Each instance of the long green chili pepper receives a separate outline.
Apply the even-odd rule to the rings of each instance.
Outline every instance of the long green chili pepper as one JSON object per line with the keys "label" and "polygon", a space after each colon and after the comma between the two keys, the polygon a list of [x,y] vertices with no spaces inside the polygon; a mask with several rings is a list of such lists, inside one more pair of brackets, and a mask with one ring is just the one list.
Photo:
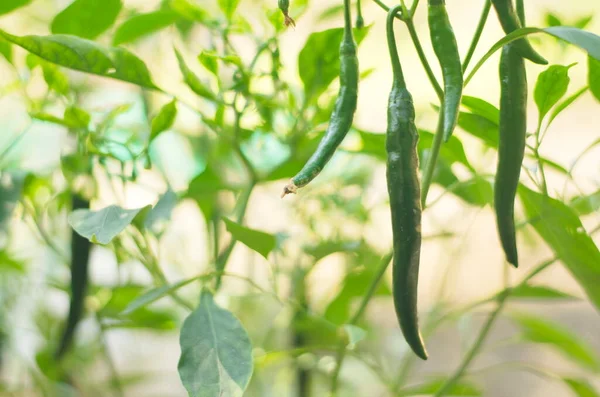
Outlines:
{"label": "long green chili pepper", "polygon": [[445,142],[449,140],[457,123],[462,95],[463,83],[463,74],[457,42],[445,7],[445,0],[428,0],[428,19],[431,39],[434,51],[442,69],[444,84],[443,115],[444,113],[443,128],[443,134]]}
{"label": "long green chili pepper", "polygon": [[516,0],[516,13],[522,26],[526,26],[525,11],[524,4],[524,0]]}
{"label": "long green chili pepper", "polygon": [[284,22],[285,26],[296,26],[295,23],[294,19],[289,16],[289,0],[278,0],[278,6],[279,8],[282,12],[284,16]]}
{"label": "long green chili pepper", "polygon": [[[496,11],[499,20],[505,33],[508,34],[522,27],[513,5],[512,0],[491,0]],[[535,51],[528,40],[523,38],[514,42],[516,50],[520,53],[521,56],[535,63],[544,65],[548,64],[548,61]]]}
{"label": "long green chili pepper", "polygon": [[418,173],[419,163],[417,151],[418,133],[414,122],[415,112],[412,97],[406,87],[397,50],[393,28],[394,17],[403,6],[398,5],[389,11],[387,17],[387,39],[393,71],[393,83],[389,97],[386,142],[387,158],[387,184],[391,207],[394,255],[393,260],[393,295],[396,313],[404,336],[412,350],[422,359],[427,359],[427,353],[418,326],[417,296],[421,241],[421,214],[420,189]]}
{"label": "long green chili pepper", "polygon": [[[59,346],[54,357],[61,359],[71,346],[76,328],[83,314],[88,280],[88,265],[91,247],[90,241],[72,230],[71,251],[71,297],[68,317],[63,331]],[[90,209],[90,202],[74,194],[72,200],[72,209]]]}
{"label": "long green chili pepper", "polygon": [[527,81],[524,61],[517,49],[510,44],[503,48],[501,56],[499,72],[501,83],[498,160],[494,189],[495,193],[494,202],[498,229],[500,240],[508,262],[518,268],[518,260],[514,219],[514,203],[519,181],[521,167],[523,160],[526,140],[527,92]]}
{"label": "long green chili pepper", "polygon": [[355,22],[356,28],[360,29],[364,27],[364,19],[362,15],[362,11],[361,0],[357,0],[356,2],[357,14],[356,20]]}
{"label": "long green chili pepper", "polygon": [[340,89],[328,127],[315,152],[300,171],[284,189],[282,197],[290,193],[296,193],[297,189],[309,184],[323,169],[347,134],[352,124],[354,115],[357,105],[358,84],[359,74],[358,59],[356,55],[356,44],[353,37],[351,19],[350,0],[344,0],[345,11],[344,15],[345,25],[343,38],[340,47]]}

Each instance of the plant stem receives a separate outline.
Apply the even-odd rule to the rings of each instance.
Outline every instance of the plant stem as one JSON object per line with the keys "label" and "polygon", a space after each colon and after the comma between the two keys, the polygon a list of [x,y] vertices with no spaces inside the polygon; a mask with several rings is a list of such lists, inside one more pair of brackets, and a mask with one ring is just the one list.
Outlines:
{"label": "plant stem", "polygon": [[443,110],[440,108],[437,127],[433,142],[428,154],[426,167],[423,173],[421,189],[421,202],[423,209],[426,207],[426,200],[432,181],[439,153],[443,140]]}
{"label": "plant stem", "polygon": [[510,290],[505,290],[505,292],[498,297],[497,306],[495,310],[491,313],[489,315],[476,340],[453,375],[448,379],[434,395],[434,397],[440,397],[447,393],[462,376],[465,371],[479,351],[497,318],[504,306],[506,301],[510,294]]}
{"label": "plant stem", "polygon": [[[377,269],[376,274],[361,302],[359,307],[347,324],[351,325],[355,325],[363,314],[369,302],[373,296],[381,280],[385,274],[387,268],[393,256],[393,250],[383,257]],[[337,363],[333,374],[330,392],[330,396],[334,396],[337,390],[339,374],[346,354],[346,344],[343,339],[339,345],[337,353]]]}
{"label": "plant stem", "polygon": [[122,397],[125,395],[122,384],[121,384],[116,366],[112,359],[106,338],[106,329],[99,315],[96,312],[96,320],[100,328],[100,342],[107,366],[111,375],[111,384],[115,392],[118,397]]}
{"label": "plant stem", "polygon": [[491,0],[485,0],[484,8],[483,9],[477,26],[471,43],[462,65],[463,74],[465,72],[471,60],[475,50],[477,46],[481,36],[490,12],[491,6]]}

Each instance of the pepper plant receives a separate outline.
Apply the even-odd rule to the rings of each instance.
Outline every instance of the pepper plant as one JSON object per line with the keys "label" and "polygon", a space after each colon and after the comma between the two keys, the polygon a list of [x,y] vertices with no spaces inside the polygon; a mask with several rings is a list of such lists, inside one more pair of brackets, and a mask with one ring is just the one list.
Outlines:
{"label": "pepper plant", "polygon": [[[579,331],[539,313],[556,303],[584,302],[596,311],[600,308],[600,253],[596,239],[600,205],[598,180],[578,176],[575,170],[582,161],[598,161],[598,138],[575,154],[569,166],[546,155],[543,144],[555,125],[583,96],[600,101],[600,36],[588,31],[593,15],[570,21],[548,11],[543,27],[529,27],[525,11],[542,18],[525,0],[484,0],[470,42],[461,42],[454,36],[455,11],[442,0],[392,2],[335,0],[324,5],[309,1],[169,0],[144,4],[122,0],[2,0],[0,11],[0,120],[4,131],[0,138],[0,391],[8,396],[176,395],[203,396],[329,396],[495,395],[484,381],[484,373],[507,370],[539,375],[569,396],[597,396],[600,355]],[[439,291],[419,291],[420,258],[430,248],[457,245],[467,232],[420,221],[445,202],[458,202],[462,214],[493,212],[499,259],[482,265],[504,276],[501,287],[481,299],[457,303],[451,298],[449,277],[459,271],[449,263],[435,263]],[[376,131],[359,121],[361,93],[372,73],[386,73],[387,131]],[[153,390],[158,375],[122,365],[124,347],[144,352],[143,334],[170,347],[146,362],[169,361],[168,392]],[[572,372],[548,367],[543,360],[501,361],[484,368],[474,360],[496,350],[526,345],[560,354],[573,364]],[[390,62],[371,71],[361,66],[361,43],[384,23]],[[400,64],[416,54],[435,93],[433,109],[413,103],[414,81]],[[486,100],[469,94],[469,83],[483,67],[497,69],[499,98]],[[562,266],[580,289],[579,295],[535,280],[544,271]],[[474,63],[485,28],[498,22],[504,34]],[[462,329],[465,348],[448,361],[444,331]],[[497,322],[513,323],[516,337],[491,343]],[[435,62],[428,58],[417,21],[420,14],[425,14]],[[553,60],[578,47],[580,61],[567,65]],[[308,37],[299,51],[286,45],[289,36]],[[328,268],[338,260],[337,286],[327,282]],[[399,36],[411,41],[415,52],[398,51]],[[427,308],[417,306],[418,293],[435,302]],[[314,13],[330,29],[312,29]],[[585,84],[572,88],[571,76],[585,76]],[[376,183],[386,178],[388,192],[381,195]],[[537,258],[538,246],[544,246],[549,257]],[[168,343],[171,335],[178,335],[178,350]],[[486,169],[485,159],[492,159],[496,171]],[[483,322],[468,320],[484,310]],[[172,375],[180,379],[174,392]]]}

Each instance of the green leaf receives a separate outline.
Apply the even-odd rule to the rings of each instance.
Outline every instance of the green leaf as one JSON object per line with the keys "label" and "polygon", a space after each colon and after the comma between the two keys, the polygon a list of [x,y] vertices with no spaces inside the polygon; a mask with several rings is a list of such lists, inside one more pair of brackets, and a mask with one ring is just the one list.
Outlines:
{"label": "green leaf", "polygon": [[115,205],[104,208],[98,211],[84,210],[76,210],[69,215],[69,223],[74,230],[79,234],[94,243],[103,244],[107,244],[129,225],[130,225],[138,213],[147,207],[127,210]]}
{"label": "green leaf", "polygon": [[580,215],[587,215],[597,211],[600,209],[600,189],[595,192],[588,195],[583,195],[573,198],[568,205]]}
{"label": "green leaf", "polygon": [[171,217],[172,210],[174,209],[177,203],[178,196],[169,188],[160,198],[156,205],[150,210],[146,216],[143,221],[143,227],[150,230],[154,230],[158,227],[161,222],[166,223]]}
{"label": "green leaf", "polygon": [[240,0],[218,0],[218,3],[220,8],[227,18],[229,20],[231,20],[239,4]]}
{"label": "green leaf", "polygon": [[600,360],[595,353],[595,350],[570,331],[559,324],[554,323],[542,318],[535,317],[529,314],[511,314],[511,318],[514,320],[521,330],[522,335],[524,339],[530,342],[548,345],[557,350],[566,357],[585,368],[596,372],[600,371]]}
{"label": "green leaf", "polygon": [[171,0],[169,4],[170,8],[176,12],[184,18],[193,21],[198,22],[205,25],[210,25],[211,19],[209,14],[205,10],[189,0]]}
{"label": "green leaf", "polygon": [[347,333],[349,341],[349,345],[353,346],[355,345],[366,337],[367,333],[364,329],[361,328],[354,325],[346,324],[344,324],[343,327],[344,331]]}
{"label": "green leaf", "polygon": [[180,337],[181,355],[178,366],[179,374],[182,382],[191,397],[241,397],[249,383],[253,370],[252,345],[247,333],[237,318],[231,313],[216,305],[210,292],[203,290],[199,306],[187,317],[182,327]]}
{"label": "green leaf", "polygon": [[274,235],[245,227],[226,218],[222,218],[226,225],[226,229],[232,234],[235,239],[241,242],[264,257],[267,258],[269,254],[276,246],[276,238]]}
{"label": "green leaf", "polygon": [[494,53],[505,45],[511,42],[519,39],[531,34],[538,33],[545,33],[577,46],[584,50],[595,59],[600,60],[600,36],[593,33],[572,27],[558,26],[542,29],[529,27],[518,29],[505,36],[493,45],[490,49],[473,68],[465,80],[465,85],[469,82],[479,69]]}
{"label": "green leaf", "polygon": [[[446,378],[436,378],[427,382],[413,386],[408,386],[400,390],[399,395],[404,396],[432,395],[439,390],[446,381]],[[449,390],[447,390],[445,395],[452,396],[482,396],[483,394],[481,390],[475,385],[464,380],[460,380],[453,385]]]}
{"label": "green leaf", "polygon": [[457,125],[464,131],[481,140],[487,146],[493,148],[498,148],[498,136],[499,124],[491,121],[487,118],[478,114],[464,112],[460,112]]}
{"label": "green leaf", "polygon": [[[206,98],[210,100],[215,100],[216,96],[199,78],[187,65],[184,59],[178,50],[174,49],[181,73],[183,74],[184,81],[192,91],[198,95],[198,96]],[[216,65],[216,59],[215,62]]]}
{"label": "green leaf", "polygon": [[546,14],[546,25],[551,27],[554,26],[562,26],[563,24],[558,17],[554,14],[549,12],[549,13]]}
{"label": "green leaf", "polygon": [[533,191],[521,185],[519,191],[526,213],[533,227],[565,265],[585,291],[593,305],[600,309],[600,266],[600,252],[591,237],[586,233],[580,220],[574,211],[561,202]]}
{"label": "green leaf", "polygon": [[472,113],[476,114],[485,118],[491,122],[497,125],[499,124],[499,109],[492,104],[480,98],[469,96],[462,96],[462,105],[469,109]]}
{"label": "green leaf", "polygon": [[588,55],[588,83],[590,90],[595,98],[600,102],[600,60],[595,59]]}
{"label": "green leaf", "polygon": [[564,110],[568,107],[583,94],[588,90],[588,87],[583,87],[572,95],[554,107],[552,111],[548,120],[547,126],[549,126],[556,117]]}
{"label": "green leaf", "polygon": [[51,32],[54,34],[64,34],[73,35],[89,39],[94,39],[111,27],[115,21],[121,9],[122,5],[121,0],[106,0],[102,1],[92,0],[75,0],[57,15],[56,15],[51,24]]}
{"label": "green leaf", "polygon": [[596,390],[592,384],[588,381],[584,379],[567,378],[563,378],[563,380],[567,385],[575,394],[576,396],[581,397],[600,397],[600,394]]}
{"label": "green leaf", "polygon": [[126,316],[140,309],[157,301],[166,296],[191,283],[194,281],[198,280],[198,277],[194,277],[189,279],[183,280],[173,284],[166,284],[160,287],[154,288],[147,291],[130,302],[121,313],[121,315]]}
{"label": "green leaf", "polygon": [[[301,79],[304,85],[304,91],[307,102],[318,98],[329,86],[335,78],[339,76],[340,69],[339,52],[339,43],[341,43],[343,32],[343,28],[335,28],[319,32],[312,33],[308,38],[298,57],[298,68]],[[362,29],[354,29],[354,38],[359,45],[370,30],[366,27]]]}
{"label": "green leaf", "polygon": [[568,66],[556,65],[552,65],[543,72],[539,74],[534,91],[534,99],[538,109],[540,122],[546,115],[551,108],[563,97],[567,90],[570,80],[568,73],[569,70],[574,64]]}
{"label": "green leaf", "polygon": [[[22,260],[18,260],[13,257],[8,251],[4,249],[0,249],[0,275],[9,271],[24,274],[25,272],[25,264]],[[2,324],[0,321],[0,327]]]}
{"label": "green leaf", "polygon": [[18,8],[28,5],[32,0],[2,0],[0,3],[0,15],[6,14],[15,10]]}
{"label": "green leaf", "polygon": [[214,75],[218,78],[218,69],[219,71],[218,57],[212,52],[207,51],[203,51],[198,55],[198,59],[203,66]]}
{"label": "green leaf", "polygon": [[12,64],[12,48],[11,44],[4,39],[0,37],[0,55],[4,57],[8,62]]}
{"label": "green leaf", "polygon": [[2,172],[0,179],[0,230],[4,230],[6,224],[10,219],[17,202],[19,201],[22,195],[27,174],[20,172],[11,173],[9,172]]}
{"label": "green leaf", "polygon": [[578,298],[574,296],[550,287],[525,284],[526,285],[521,285],[511,290],[511,299],[533,299],[556,300],[577,300]]}
{"label": "green leaf", "polygon": [[73,128],[87,128],[91,120],[91,116],[84,110],[74,106],[72,106],[65,109],[64,116],[64,121]]}
{"label": "green leaf", "polygon": [[148,88],[155,89],[157,88],[153,83],[149,72],[144,62],[124,48],[114,48],[106,49],[92,41],[68,35],[33,36],[14,36],[0,29],[0,36],[49,62],[75,70],[129,82]]}
{"label": "green leaf", "polygon": [[118,45],[132,42],[140,38],[156,32],[169,26],[175,22],[179,17],[177,13],[167,10],[160,10],[152,12],[133,16],[121,24],[116,31],[113,40],[113,45]]}
{"label": "green leaf", "polygon": [[152,119],[151,126],[151,130],[150,141],[154,140],[159,134],[169,129],[173,124],[177,115],[176,99],[174,99],[162,107],[157,115]]}

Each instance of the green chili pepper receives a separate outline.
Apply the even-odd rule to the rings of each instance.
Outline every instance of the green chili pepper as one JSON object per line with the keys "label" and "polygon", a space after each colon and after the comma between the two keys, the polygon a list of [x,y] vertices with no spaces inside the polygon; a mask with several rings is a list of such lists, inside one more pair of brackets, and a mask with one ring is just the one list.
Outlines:
{"label": "green chili pepper", "polygon": [[417,296],[421,241],[421,216],[420,189],[418,173],[419,163],[417,151],[418,133],[414,122],[415,112],[411,94],[407,89],[403,75],[395,41],[393,26],[395,15],[403,7],[399,5],[389,11],[387,17],[387,38],[393,71],[393,83],[389,97],[386,142],[387,158],[387,184],[391,207],[394,255],[393,260],[393,295],[396,313],[404,336],[412,350],[422,359],[427,359],[427,354],[418,326]]}
{"label": "green chili pepper", "polygon": [[356,28],[361,29],[364,27],[364,20],[362,15],[362,11],[361,0],[357,0],[356,2],[357,14],[356,20],[355,22]]}
{"label": "green chili pepper", "polygon": [[525,66],[523,59],[512,43],[503,48],[500,61],[501,98],[500,103],[499,139],[497,170],[495,180],[495,190],[494,202],[498,229],[500,240],[508,262],[518,268],[518,260],[514,219],[514,203],[519,181],[521,167],[524,156],[526,138],[527,94],[527,82]]}
{"label": "green chili pepper", "polygon": [[443,128],[444,140],[447,141],[451,136],[457,122],[462,95],[463,83],[463,76],[461,63],[456,40],[446,9],[444,0],[428,0],[428,19],[431,39],[434,51],[442,69],[444,84],[443,115],[444,113]]}
{"label": "green chili pepper", "polygon": [[526,26],[525,11],[524,4],[524,0],[516,0],[516,12],[518,16],[520,22],[522,26]]}
{"label": "green chili pepper", "polygon": [[[62,335],[59,346],[55,355],[59,360],[68,350],[71,347],[76,328],[83,314],[88,280],[88,265],[91,247],[91,244],[89,240],[81,236],[73,230],[71,244],[71,296],[68,317]],[[72,200],[72,209],[90,209],[90,202],[74,194]]]}
{"label": "green chili pepper", "polygon": [[285,26],[295,26],[295,21],[289,15],[289,0],[278,0],[278,6],[279,8],[282,12],[284,16],[284,22]]}
{"label": "green chili pepper", "polygon": [[[518,17],[513,6],[512,0],[492,0],[492,1],[500,22],[505,33],[508,34],[522,27]],[[528,40],[523,38],[515,41],[515,47],[522,57],[526,58],[535,63],[544,65],[548,64],[547,60],[535,51]]]}
{"label": "green chili pepper", "polygon": [[345,137],[351,127],[357,104],[358,84],[359,74],[358,59],[356,55],[356,44],[353,37],[350,10],[350,0],[344,0],[345,10],[345,25],[343,38],[340,47],[340,87],[332,115],[327,129],[315,152],[297,175],[292,178],[291,183],[285,186],[282,197],[289,193],[294,193],[300,188],[311,182],[323,169]]}

